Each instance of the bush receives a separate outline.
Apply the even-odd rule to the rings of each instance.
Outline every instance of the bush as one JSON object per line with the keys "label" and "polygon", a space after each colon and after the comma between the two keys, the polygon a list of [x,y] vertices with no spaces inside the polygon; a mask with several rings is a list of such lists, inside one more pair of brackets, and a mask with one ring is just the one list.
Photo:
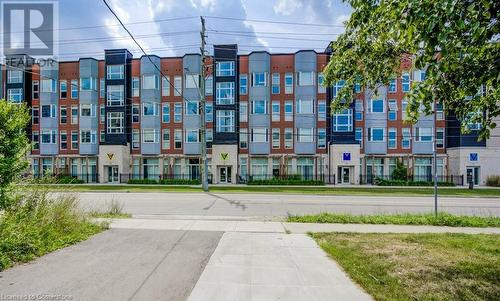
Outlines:
{"label": "bush", "polygon": [[[374,185],[381,186],[434,186],[434,182],[430,181],[416,181],[394,180],[386,180],[378,177],[374,179]],[[450,187],[454,187],[455,185],[454,183],[448,182],[438,182],[438,186]]]}
{"label": "bush", "polygon": [[83,184],[84,182],[84,181],[75,177],[69,176],[57,176],[55,179],[55,184]]}
{"label": "bush", "polygon": [[92,235],[101,231],[105,226],[92,223],[88,220],[88,216],[79,209],[76,197],[71,195],[60,195],[56,197],[39,187],[32,186],[24,190],[15,192],[11,196],[13,205],[6,209],[0,219],[0,272],[18,262],[27,262],[37,257],[86,239]]}
{"label": "bush", "polygon": [[486,180],[486,184],[487,186],[500,187],[500,175],[489,175]]}
{"label": "bush", "polygon": [[128,182],[128,184],[158,184],[158,181],[151,179],[130,179]]}
{"label": "bush", "polygon": [[151,184],[172,185],[197,185],[201,183],[200,180],[194,179],[162,179],[158,181],[157,180],[149,179],[130,179],[127,184]]}
{"label": "bush", "polygon": [[315,186],[319,186],[324,185],[324,182],[320,180],[306,180],[302,179],[299,175],[293,175],[283,179],[281,178],[261,179],[263,180],[257,179],[250,179],[247,184],[250,185],[300,185]]}
{"label": "bush", "polygon": [[392,175],[393,180],[401,180],[406,181],[407,179],[407,168],[402,163],[398,161],[396,164],[396,167],[393,172]]}

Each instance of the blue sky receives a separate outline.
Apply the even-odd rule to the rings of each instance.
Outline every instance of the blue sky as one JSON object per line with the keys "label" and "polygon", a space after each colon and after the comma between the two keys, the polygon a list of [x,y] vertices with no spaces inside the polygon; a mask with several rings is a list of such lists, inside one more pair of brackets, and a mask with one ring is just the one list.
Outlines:
{"label": "blue sky", "polygon": [[[343,31],[342,24],[349,17],[350,7],[338,0],[109,0],[109,3],[124,23],[142,23],[126,25],[135,36],[142,46],[150,53],[162,56],[182,55],[186,53],[198,52],[200,23],[198,15],[213,16],[221,16],[247,20],[251,19],[314,24],[331,24],[335,26],[312,26],[206,18],[209,49],[211,44],[224,44],[239,43],[239,53],[246,53],[252,50],[267,50],[273,52],[293,52],[299,49],[309,49],[324,50],[328,43]],[[116,48],[128,48],[136,58],[142,54],[120,26],[116,26],[117,22],[100,0],[59,0],[59,28],[64,29],[59,31],[59,60],[68,60],[80,57],[102,57],[103,49]],[[65,30],[69,28],[82,27],[101,26],[96,28],[89,28],[78,30]],[[170,21],[163,21],[167,19],[190,17],[194,18]]]}

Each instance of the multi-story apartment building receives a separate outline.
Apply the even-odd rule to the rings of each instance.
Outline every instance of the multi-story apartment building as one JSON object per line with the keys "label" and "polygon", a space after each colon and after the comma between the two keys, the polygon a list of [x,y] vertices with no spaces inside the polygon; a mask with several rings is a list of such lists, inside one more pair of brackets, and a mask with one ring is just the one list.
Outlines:
{"label": "multi-story apartment building", "polygon": [[[331,54],[328,49],[321,53],[310,50],[273,54],[260,50],[243,55],[238,54],[237,45],[219,45],[214,47],[214,55],[207,59],[206,96],[206,127],[209,167],[212,183],[239,183],[251,178],[263,178],[293,175],[324,180],[329,183],[354,184],[370,182],[374,177],[391,175],[398,162],[403,162],[415,180],[432,180],[434,141],[437,152],[437,172],[440,177],[453,177],[459,184],[465,175],[481,186],[488,175],[499,174],[500,142],[497,134],[487,141],[477,141],[478,128],[471,124],[472,132],[466,135],[460,133],[458,120],[451,113],[446,117],[442,105],[435,103],[435,114],[420,117],[417,123],[412,125],[403,122],[407,103],[404,97],[413,82],[425,78],[425,71],[412,69],[410,59],[401,61],[401,74],[388,85],[373,91],[356,86],[355,98],[349,109],[331,114],[329,102],[343,85],[341,80],[332,87],[324,88],[322,72]],[[47,173],[72,175],[88,182],[125,182],[134,178],[198,178],[200,174],[200,97],[199,88],[202,63],[200,54],[187,54],[182,57],[160,57],[152,55],[135,58],[125,49],[105,50],[103,61],[90,58],[41,65],[33,64],[14,65],[10,59],[0,73],[2,84],[0,94],[10,101],[17,103],[26,102],[33,114],[28,133],[32,141],[31,170],[35,177]],[[18,60],[30,61],[28,56],[16,56]]]}

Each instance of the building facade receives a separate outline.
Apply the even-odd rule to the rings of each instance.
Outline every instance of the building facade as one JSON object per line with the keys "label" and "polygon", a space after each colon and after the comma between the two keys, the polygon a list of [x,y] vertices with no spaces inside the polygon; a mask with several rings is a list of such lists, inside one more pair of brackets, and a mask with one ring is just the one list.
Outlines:
{"label": "building facade", "polygon": [[[404,164],[413,180],[432,181],[434,144],[437,152],[437,173],[440,179],[462,184],[469,179],[477,185],[484,185],[488,175],[500,174],[500,144],[498,134],[486,141],[478,141],[478,126],[471,125],[472,133],[463,135],[458,120],[451,114],[446,115],[443,106],[436,102],[434,114],[420,117],[417,123],[411,125],[404,122],[407,103],[405,96],[414,81],[424,80],[425,70],[412,70],[410,59],[402,60],[401,74],[388,85],[373,91],[357,86],[354,100],[349,108],[332,114],[329,102],[343,85],[342,80],[329,88],[323,86],[323,70],[332,54],[327,50],[321,53],[310,50],[302,50],[295,53],[273,54],[261,50],[240,56],[236,45],[217,45],[207,61],[208,75],[205,79],[208,162],[211,183],[244,183],[251,179],[262,179],[294,175],[307,179],[316,179],[335,184],[358,184],[371,183],[375,177],[389,178],[399,162]],[[202,64],[200,54],[187,54],[182,57],[160,57],[152,55],[135,58],[125,48],[104,51],[104,59],[82,58],[77,61],[54,62],[42,66],[35,64],[16,64],[19,60],[30,61],[28,56],[18,56],[7,60],[0,73],[2,97],[16,103],[26,102],[31,109],[32,119],[27,132],[32,142],[31,173],[35,176],[51,173],[77,177],[87,182],[114,183],[127,182],[132,179],[164,179],[169,178],[200,179],[201,128],[199,87]]]}

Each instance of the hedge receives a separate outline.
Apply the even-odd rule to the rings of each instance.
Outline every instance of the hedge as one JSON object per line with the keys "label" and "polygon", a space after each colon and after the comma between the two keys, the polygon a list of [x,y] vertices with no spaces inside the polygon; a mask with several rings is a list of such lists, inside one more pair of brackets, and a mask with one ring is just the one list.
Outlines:
{"label": "hedge", "polygon": [[486,184],[487,186],[500,187],[500,175],[489,175],[486,180]]}
{"label": "hedge", "polygon": [[158,181],[153,179],[130,179],[127,184],[151,184],[172,185],[196,185],[200,184],[200,181],[195,179],[196,180],[186,179],[162,179]]}
{"label": "hedge", "polygon": [[324,182],[320,180],[305,180],[292,178],[286,179],[271,178],[273,179],[255,180],[249,180],[247,184],[250,185],[294,185],[315,186],[319,186],[324,185]]}
{"label": "hedge", "polygon": [[[386,180],[379,178],[375,178],[374,183],[375,185],[380,186],[433,186],[435,182],[429,181],[416,181],[394,180]],[[454,183],[448,182],[438,182],[438,186],[443,186],[454,187],[455,185]]]}

